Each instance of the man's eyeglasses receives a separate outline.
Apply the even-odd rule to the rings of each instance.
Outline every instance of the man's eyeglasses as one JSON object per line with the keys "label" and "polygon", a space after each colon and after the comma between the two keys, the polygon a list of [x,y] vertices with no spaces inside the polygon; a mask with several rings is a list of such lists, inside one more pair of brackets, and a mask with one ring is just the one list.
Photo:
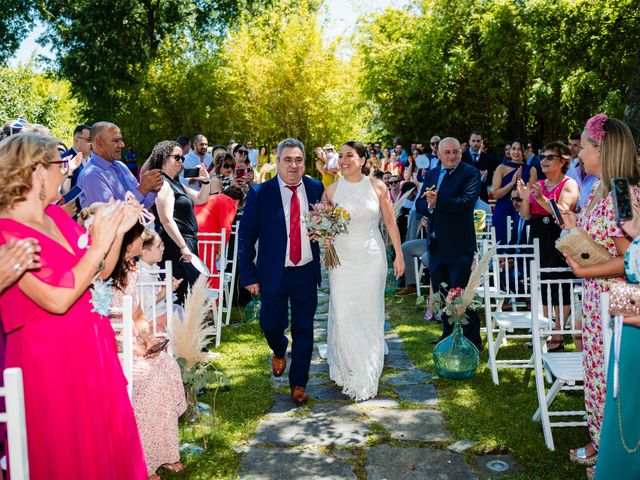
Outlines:
{"label": "man's eyeglasses", "polygon": [[184,162],[185,158],[184,156],[177,154],[179,155],[169,155],[169,157],[173,157],[177,162]]}
{"label": "man's eyeglasses", "polygon": [[551,161],[555,158],[562,158],[561,156],[557,155],[550,154],[548,155],[543,155],[541,156],[541,160],[546,160]]}
{"label": "man's eyeglasses", "polygon": [[90,137],[86,137],[78,136],[75,138],[80,139],[81,139],[85,141],[90,143],[91,141]]}
{"label": "man's eyeglasses", "polygon": [[48,163],[53,164],[58,164],[60,169],[62,173],[66,175],[69,171],[69,161],[67,160],[60,160],[58,161],[51,161]]}
{"label": "man's eyeglasses", "polygon": [[521,197],[517,196],[518,197],[511,197],[511,201],[514,202],[522,202],[523,199]]}

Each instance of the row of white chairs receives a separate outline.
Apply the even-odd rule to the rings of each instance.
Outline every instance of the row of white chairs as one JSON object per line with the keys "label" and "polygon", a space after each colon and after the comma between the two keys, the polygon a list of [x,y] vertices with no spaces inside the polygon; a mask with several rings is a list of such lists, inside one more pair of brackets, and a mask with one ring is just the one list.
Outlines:
{"label": "row of white chairs", "polygon": [[[485,317],[489,358],[488,362],[494,384],[499,384],[498,369],[521,368],[534,368],[536,391],[539,407],[533,416],[533,421],[541,421],[546,445],[551,450],[555,449],[551,428],[585,426],[585,410],[554,410],[550,407],[561,391],[582,390],[584,377],[581,352],[548,352],[545,339],[552,335],[570,335],[575,338],[581,334],[581,310],[580,306],[583,280],[572,277],[570,268],[540,268],[539,240],[535,239],[532,244],[500,246],[491,261],[490,272],[485,278],[484,289]],[[533,349],[531,357],[527,359],[498,358],[499,350],[511,339],[525,339],[531,342]],[[569,306],[567,315],[563,309],[552,306],[552,292],[556,292],[559,304]],[[511,302],[512,311],[504,311],[503,306]],[[546,292],[546,305],[543,301],[542,291]],[[546,383],[552,384],[548,389]]]}

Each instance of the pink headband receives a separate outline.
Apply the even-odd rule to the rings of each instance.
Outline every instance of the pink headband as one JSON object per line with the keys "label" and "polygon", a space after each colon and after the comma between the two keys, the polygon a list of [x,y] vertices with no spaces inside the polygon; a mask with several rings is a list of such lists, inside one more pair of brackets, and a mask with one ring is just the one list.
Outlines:
{"label": "pink headband", "polygon": [[604,125],[608,118],[605,113],[599,113],[588,120],[586,124],[586,128],[588,132],[589,136],[597,142],[600,143],[606,132],[604,130]]}

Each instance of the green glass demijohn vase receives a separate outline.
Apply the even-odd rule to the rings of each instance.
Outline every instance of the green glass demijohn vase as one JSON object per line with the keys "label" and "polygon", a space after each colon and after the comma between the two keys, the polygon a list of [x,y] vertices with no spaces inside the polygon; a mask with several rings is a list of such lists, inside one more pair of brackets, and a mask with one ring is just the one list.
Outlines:
{"label": "green glass demijohn vase", "polygon": [[464,336],[460,322],[454,318],[453,332],[447,337],[438,343],[433,352],[435,371],[442,377],[453,379],[467,379],[475,377],[479,361],[479,352],[476,346]]}
{"label": "green glass demijohn vase", "polygon": [[260,316],[261,302],[257,295],[252,295],[252,300],[246,305],[245,310],[246,314],[247,322],[259,321]]}

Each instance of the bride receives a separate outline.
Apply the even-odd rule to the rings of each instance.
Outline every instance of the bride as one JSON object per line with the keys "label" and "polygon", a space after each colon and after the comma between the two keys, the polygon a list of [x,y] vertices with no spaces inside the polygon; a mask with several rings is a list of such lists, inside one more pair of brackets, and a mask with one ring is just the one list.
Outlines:
{"label": "bride", "polygon": [[363,144],[356,142],[346,142],[339,151],[339,167],[343,177],[338,181],[328,186],[323,195],[323,200],[329,200],[345,208],[351,216],[348,232],[337,236],[333,241],[341,265],[329,271],[330,303],[328,326],[328,349],[327,356],[331,379],[344,388],[343,393],[359,401],[377,396],[378,381],[382,371],[386,346],[384,339],[384,293],[387,270],[386,251],[380,228],[380,218],[384,221],[395,251],[394,272],[397,279],[404,273],[404,266],[400,238],[391,201],[386,187],[382,181],[364,175],[361,170],[365,163],[366,150]]}

